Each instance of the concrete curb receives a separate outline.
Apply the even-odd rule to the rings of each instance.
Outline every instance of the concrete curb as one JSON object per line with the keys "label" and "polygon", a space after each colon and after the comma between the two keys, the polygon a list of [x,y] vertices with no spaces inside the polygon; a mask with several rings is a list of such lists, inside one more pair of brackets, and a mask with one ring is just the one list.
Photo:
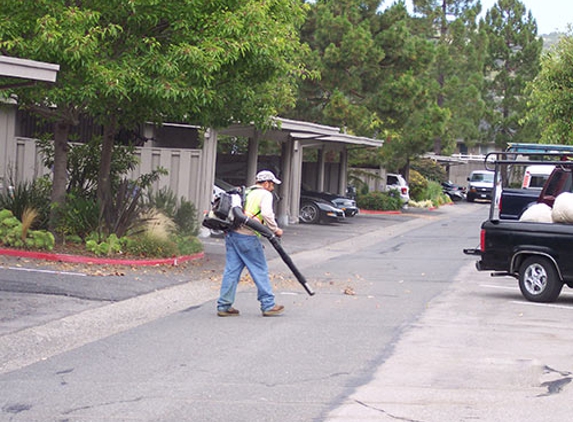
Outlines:
{"label": "concrete curb", "polygon": [[75,255],[51,253],[10,249],[0,249],[0,255],[12,256],[17,257],[61,262],[72,263],[111,265],[144,266],[169,265],[177,265],[180,263],[202,258],[204,257],[204,252],[191,255],[187,255],[175,257],[158,259],[117,259],[90,257]]}
{"label": "concrete curb", "polygon": [[[378,211],[380,210],[364,210],[360,209],[359,214],[366,215],[397,215],[404,214],[404,212],[400,210]],[[413,207],[408,209],[413,209],[430,211],[434,211],[438,209],[439,209],[439,207],[435,207],[421,208],[420,208]],[[447,203],[449,204],[444,204],[441,206],[450,205],[454,205],[453,203]]]}
{"label": "concrete curb", "polygon": [[392,211],[388,211],[368,210],[364,210],[360,209],[359,214],[368,215],[391,215],[402,214],[402,212],[398,210]]}

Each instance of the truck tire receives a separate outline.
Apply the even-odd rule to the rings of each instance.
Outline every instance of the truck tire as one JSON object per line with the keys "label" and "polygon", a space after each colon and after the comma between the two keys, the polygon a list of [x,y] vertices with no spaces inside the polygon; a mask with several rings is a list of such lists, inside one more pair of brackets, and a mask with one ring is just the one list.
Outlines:
{"label": "truck tire", "polygon": [[557,299],[563,287],[563,283],[559,278],[556,268],[550,260],[542,256],[534,256],[526,258],[519,270],[519,287],[523,296],[529,301],[546,303],[553,302]]}

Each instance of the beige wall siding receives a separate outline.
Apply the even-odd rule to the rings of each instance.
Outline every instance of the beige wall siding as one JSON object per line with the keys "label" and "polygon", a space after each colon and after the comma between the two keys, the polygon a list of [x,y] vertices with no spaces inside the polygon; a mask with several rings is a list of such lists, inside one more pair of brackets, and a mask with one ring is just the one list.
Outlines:
{"label": "beige wall siding", "polygon": [[[168,170],[169,174],[161,177],[154,187],[155,191],[168,186],[174,192],[178,199],[183,197],[192,202],[197,206],[202,202],[200,197],[199,180],[201,168],[202,150],[187,150],[163,148],[152,148],[140,147],[135,150],[140,163],[127,177],[134,179],[143,174],[149,173],[160,166]],[[44,167],[35,140],[28,138],[16,138],[14,142],[0,143],[4,149],[0,161],[0,167],[3,171],[0,176],[5,178],[5,186],[10,178],[16,183],[33,180],[44,175],[49,174],[50,170]]]}
{"label": "beige wall siding", "polygon": [[51,171],[45,167],[42,162],[42,158],[35,140],[24,138],[16,138],[15,153],[15,160],[9,162],[8,167],[11,167],[15,170],[13,175],[16,182],[30,182],[37,178],[49,173]]}
{"label": "beige wall siding", "polygon": [[200,203],[200,188],[199,190],[202,154],[202,150],[188,150],[164,148],[150,148],[142,147],[136,149],[136,153],[140,161],[140,165],[129,175],[132,178],[136,178],[143,174],[149,173],[153,170],[162,167],[169,171],[168,175],[162,176],[153,188],[157,190],[169,187],[176,195],[178,199],[183,197],[197,205]]}
{"label": "beige wall siding", "polygon": [[12,154],[14,147],[11,141],[13,139],[15,130],[15,116],[16,110],[12,107],[2,107],[0,110],[0,188],[5,189],[9,183],[9,175],[13,173],[13,169],[8,168],[7,158]]}

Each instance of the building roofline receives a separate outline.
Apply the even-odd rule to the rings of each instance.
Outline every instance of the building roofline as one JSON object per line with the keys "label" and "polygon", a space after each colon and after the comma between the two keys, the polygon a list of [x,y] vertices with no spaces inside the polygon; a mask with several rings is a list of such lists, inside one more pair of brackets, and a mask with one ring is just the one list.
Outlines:
{"label": "building roofline", "polygon": [[60,65],[43,62],[0,55],[0,77],[7,77],[37,81],[54,82],[56,81],[57,73],[60,69]]}

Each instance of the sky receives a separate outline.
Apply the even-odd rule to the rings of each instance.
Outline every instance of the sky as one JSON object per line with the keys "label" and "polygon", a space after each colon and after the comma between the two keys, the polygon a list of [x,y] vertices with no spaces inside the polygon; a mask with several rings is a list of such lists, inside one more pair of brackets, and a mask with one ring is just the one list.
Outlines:
{"label": "sky", "polygon": [[[556,31],[565,32],[568,24],[573,24],[573,0],[520,0],[525,6],[528,11],[531,11],[533,16],[537,23],[539,35],[549,34]],[[498,1],[496,0],[481,0],[482,8],[484,14],[489,9]],[[390,5],[394,1],[389,1],[385,3]],[[405,2],[409,5],[412,3],[408,0]]]}
{"label": "sky", "polygon": [[[573,24],[573,1],[569,0],[520,0],[525,6],[527,10],[531,12],[538,25],[538,35],[548,34],[557,31],[566,32],[568,24]],[[482,8],[484,12],[492,7],[498,0],[481,0]]]}

